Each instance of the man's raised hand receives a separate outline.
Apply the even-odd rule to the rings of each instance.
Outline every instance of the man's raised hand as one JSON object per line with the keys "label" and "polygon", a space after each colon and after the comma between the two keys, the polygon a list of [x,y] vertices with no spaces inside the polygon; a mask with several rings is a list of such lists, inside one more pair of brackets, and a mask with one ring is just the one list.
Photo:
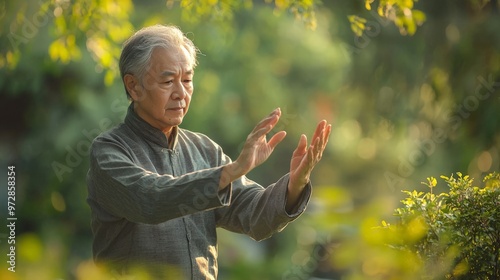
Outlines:
{"label": "man's raised hand", "polygon": [[295,206],[305,186],[309,181],[311,172],[316,164],[321,160],[324,149],[325,150],[331,130],[331,124],[327,124],[327,120],[322,120],[317,126],[310,144],[308,148],[307,143],[307,137],[303,134],[301,136],[297,147],[293,153],[290,165],[290,177],[288,187],[288,192],[286,208],[288,212]]}
{"label": "man's raised hand", "polygon": [[272,130],[279,120],[281,113],[280,108],[277,108],[269,114],[269,115],[259,122],[248,136],[241,152],[237,159],[223,168],[219,185],[220,190],[221,189],[225,188],[229,183],[251,171],[252,169],[266,161],[273,151],[276,146],[283,140],[286,135],[286,131],[280,131],[274,135],[267,141],[266,135]]}

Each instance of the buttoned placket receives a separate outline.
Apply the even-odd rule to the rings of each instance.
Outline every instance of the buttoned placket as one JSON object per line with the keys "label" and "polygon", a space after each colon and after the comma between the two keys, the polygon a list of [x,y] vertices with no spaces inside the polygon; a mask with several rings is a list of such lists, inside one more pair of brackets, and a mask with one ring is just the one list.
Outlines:
{"label": "buttoned placket", "polygon": [[[173,149],[162,148],[162,152],[166,153],[168,157],[171,168],[171,172],[172,176],[181,176],[182,170],[176,169],[181,166],[178,161],[179,161],[179,156],[177,150]],[[193,248],[191,248],[192,244],[192,239],[191,232],[188,227],[187,217],[183,216],[182,219],[184,227],[185,235],[188,249],[187,251],[189,255],[191,270],[191,276],[193,280],[196,272],[195,269],[192,255],[191,255]]]}

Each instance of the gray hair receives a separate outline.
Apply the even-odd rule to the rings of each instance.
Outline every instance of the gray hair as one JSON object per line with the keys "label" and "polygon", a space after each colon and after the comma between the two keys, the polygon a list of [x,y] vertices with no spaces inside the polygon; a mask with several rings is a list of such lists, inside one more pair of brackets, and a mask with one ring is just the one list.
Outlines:
{"label": "gray hair", "polygon": [[[131,74],[137,77],[141,84],[150,64],[151,56],[154,49],[159,47],[169,49],[179,47],[184,47],[188,52],[192,59],[193,67],[195,67],[197,63],[196,59],[197,49],[191,40],[185,36],[181,30],[175,26],[156,25],[144,28],[143,28],[138,31],[127,40],[124,42],[122,51],[119,62],[119,67],[122,80],[123,82],[125,74]],[[125,86],[125,90],[128,98],[131,96]]]}

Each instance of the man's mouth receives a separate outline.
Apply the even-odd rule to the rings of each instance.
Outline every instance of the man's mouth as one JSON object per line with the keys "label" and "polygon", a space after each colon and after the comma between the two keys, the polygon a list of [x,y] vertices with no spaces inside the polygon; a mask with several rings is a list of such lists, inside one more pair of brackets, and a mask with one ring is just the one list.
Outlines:
{"label": "man's mouth", "polygon": [[183,110],[187,107],[186,106],[185,102],[181,102],[177,105],[179,106],[175,106],[168,108],[167,109],[167,110],[174,111],[185,111]]}
{"label": "man's mouth", "polygon": [[184,107],[171,107],[173,108],[169,108],[166,110],[175,111],[183,111],[184,109]]}

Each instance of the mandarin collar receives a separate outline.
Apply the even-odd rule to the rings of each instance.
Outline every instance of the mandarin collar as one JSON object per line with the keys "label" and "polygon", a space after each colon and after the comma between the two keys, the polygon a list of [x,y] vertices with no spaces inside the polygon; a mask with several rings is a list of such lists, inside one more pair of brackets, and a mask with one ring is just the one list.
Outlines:
{"label": "mandarin collar", "polygon": [[[136,114],[133,107],[134,103],[133,102],[129,105],[125,119],[125,123],[137,134],[144,138],[148,141],[152,142],[164,148],[169,148],[169,144],[168,139],[164,133],[160,130],[152,126]],[[173,148],[177,142],[177,126],[172,128],[173,137],[172,138],[174,142],[172,146]]]}

